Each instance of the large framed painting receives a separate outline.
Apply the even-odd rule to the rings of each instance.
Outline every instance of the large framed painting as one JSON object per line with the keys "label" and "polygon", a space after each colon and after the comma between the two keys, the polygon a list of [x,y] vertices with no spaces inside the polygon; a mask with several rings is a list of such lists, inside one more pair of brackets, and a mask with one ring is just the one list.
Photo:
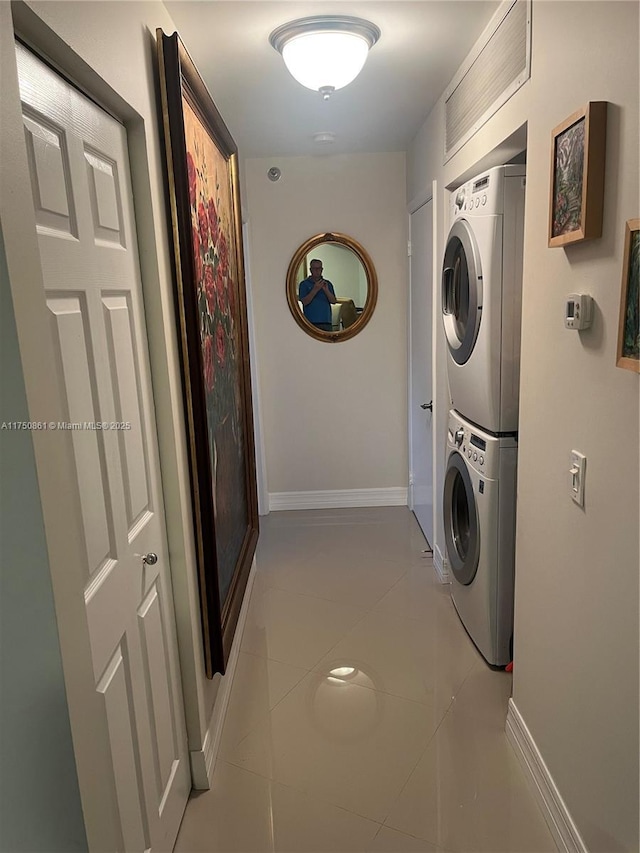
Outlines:
{"label": "large framed painting", "polygon": [[589,102],[587,106],[574,113],[552,131],[551,160],[551,180],[548,247],[562,246],[602,236],[605,167],[607,102]]}
{"label": "large framed painting", "polygon": [[210,678],[225,671],[258,538],[258,519],[240,205],[237,147],[177,33],[168,36],[158,29],[157,39],[170,212],[184,389],[185,413],[188,431],[194,521],[197,550],[206,675]]}
{"label": "large framed painting", "polygon": [[617,350],[617,366],[640,373],[640,218],[626,221],[621,292],[619,328]]}

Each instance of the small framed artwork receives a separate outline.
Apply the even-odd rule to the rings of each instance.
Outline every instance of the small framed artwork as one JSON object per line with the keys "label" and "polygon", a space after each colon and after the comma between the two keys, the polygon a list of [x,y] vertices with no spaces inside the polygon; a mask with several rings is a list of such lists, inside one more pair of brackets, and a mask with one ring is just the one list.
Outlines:
{"label": "small framed artwork", "polygon": [[175,284],[187,431],[206,674],[210,678],[225,671],[258,538],[257,498],[245,287],[244,280],[237,148],[198,72],[177,34],[167,36],[158,28],[157,39]]}
{"label": "small framed artwork", "polygon": [[620,313],[617,350],[617,366],[640,373],[640,219],[633,219],[626,222],[621,291]]}
{"label": "small framed artwork", "polygon": [[548,247],[556,247],[600,237],[602,232],[605,167],[607,102],[589,102],[586,106],[570,116],[552,131],[551,158],[551,180]]}

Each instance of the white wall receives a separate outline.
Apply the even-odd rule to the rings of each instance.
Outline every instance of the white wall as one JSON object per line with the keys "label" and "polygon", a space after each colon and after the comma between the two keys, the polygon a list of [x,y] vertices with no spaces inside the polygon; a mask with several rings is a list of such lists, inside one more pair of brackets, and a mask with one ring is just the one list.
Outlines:
{"label": "white wall", "polygon": [[[638,5],[630,2],[533,2],[532,78],[446,166],[442,165],[444,107],[442,98],[415,138],[408,159],[408,198],[416,196],[434,178],[447,187],[472,174],[487,154],[493,165],[515,153],[513,146],[500,152],[501,143],[527,123],[527,163],[517,536],[514,702],[530,731],[588,849],[595,851],[638,851],[638,746],[639,404],[638,375],[615,367],[624,224],[639,213],[638,128]],[[609,101],[603,238],[566,248],[547,249],[547,231],[551,129],[589,100]],[[563,329],[563,305],[568,292],[590,292],[597,306],[593,328],[580,334]],[[569,498],[567,470],[572,447],[588,455],[585,509],[578,508]],[[443,201],[438,213],[440,233],[445,237]]]}
{"label": "white wall", "polygon": [[[175,28],[162,2],[32,2],[13,6],[14,28],[124,122],[128,132],[146,316],[160,447],[163,484],[179,642],[189,750],[201,751],[212,714],[220,680],[208,681],[204,675],[197,576],[192,526],[190,491],[177,338],[165,195],[164,156],[161,144],[156,85],[156,26],[171,34]],[[38,251],[30,199],[20,189],[28,184],[22,125],[19,107],[9,3],[1,3],[2,16],[3,145],[2,201],[6,248],[30,412],[51,404],[35,393],[34,373],[45,373],[34,330],[41,322],[44,339],[47,333],[43,294],[38,289]],[[46,461],[45,437],[35,435],[36,455]],[[61,636],[64,664],[66,647]]]}
{"label": "white wall", "polygon": [[[407,267],[407,236],[405,198],[405,155],[398,153],[316,157],[251,159],[244,162],[246,197],[244,212],[250,223],[253,293],[268,486],[270,494],[304,491],[407,487],[406,355]],[[288,263],[299,246],[312,236],[330,231],[342,232],[356,239],[370,254],[377,271],[379,290],[377,307],[368,326],[354,338],[334,345],[312,339],[296,324],[288,309],[285,286]],[[276,164],[283,172],[279,182],[268,181],[267,170]]]}

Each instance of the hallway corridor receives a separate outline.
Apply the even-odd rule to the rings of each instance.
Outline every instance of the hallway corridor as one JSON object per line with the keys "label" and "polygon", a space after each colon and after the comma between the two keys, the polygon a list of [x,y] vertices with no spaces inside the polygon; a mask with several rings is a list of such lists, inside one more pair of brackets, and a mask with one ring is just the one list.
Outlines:
{"label": "hallway corridor", "polygon": [[273,513],[262,519],[256,573],[212,789],[191,794],[175,850],[179,853],[291,852],[344,853],[355,851],[386,853],[453,851],[493,853],[551,853],[557,849],[504,732],[512,676],[489,668],[474,648],[457,617],[446,586],[437,581],[428,547],[412,514],[405,506]]}

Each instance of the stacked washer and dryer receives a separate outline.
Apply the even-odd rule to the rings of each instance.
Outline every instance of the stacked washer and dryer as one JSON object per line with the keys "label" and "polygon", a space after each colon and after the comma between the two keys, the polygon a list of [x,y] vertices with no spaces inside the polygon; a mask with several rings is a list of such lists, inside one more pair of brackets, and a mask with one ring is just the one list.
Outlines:
{"label": "stacked washer and dryer", "polygon": [[451,221],[442,270],[442,310],[448,350],[447,367],[453,409],[449,412],[443,505],[446,548],[452,575],[452,601],[469,635],[489,664],[502,667],[512,660],[517,449],[525,179],[525,167],[510,165],[493,168],[460,187],[452,196]]}

